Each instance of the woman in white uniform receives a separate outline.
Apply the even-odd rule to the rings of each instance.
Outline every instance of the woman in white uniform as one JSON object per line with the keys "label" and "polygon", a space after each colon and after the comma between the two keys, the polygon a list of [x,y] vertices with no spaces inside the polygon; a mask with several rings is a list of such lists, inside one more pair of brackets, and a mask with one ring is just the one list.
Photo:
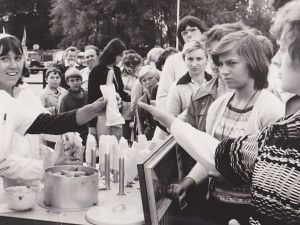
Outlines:
{"label": "woman in white uniform", "polygon": [[[20,41],[14,36],[6,34],[0,34],[0,87],[1,95],[4,99],[1,103],[1,115],[2,119],[0,137],[1,152],[0,157],[0,175],[11,182],[13,180],[23,180],[32,181],[38,179],[42,176],[42,170],[43,166],[41,161],[36,159],[39,153],[39,137],[32,135],[24,137],[24,133],[29,127],[39,113],[46,112],[43,108],[34,94],[29,90],[28,86],[22,84],[21,76],[25,68],[23,50]],[[50,131],[55,134],[62,134],[69,131],[75,131],[79,127],[76,125],[65,131],[60,129]],[[32,133],[48,133],[47,129],[35,128]],[[11,99],[5,95],[15,98],[17,102],[11,103]],[[100,101],[101,110],[103,109],[105,102]],[[32,111],[24,109],[24,105],[33,109]],[[49,116],[47,116],[42,118],[43,120],[48,121]],[[19,153],[23,151],[25,153],[21,155],[13,154],[11,153]],[[87,117],[86,122],[94,117]],[[63,163],[71,163],[64,159]],[[17,133],[12,132],[16,130],[22,131]],[[25,158],[25,155],[33,158]],[[29,118],[26,120],[22,120],[25,118]],[[25,131],[22,127],[26,127]],[[42,122],[40,125],[44,125]]]}

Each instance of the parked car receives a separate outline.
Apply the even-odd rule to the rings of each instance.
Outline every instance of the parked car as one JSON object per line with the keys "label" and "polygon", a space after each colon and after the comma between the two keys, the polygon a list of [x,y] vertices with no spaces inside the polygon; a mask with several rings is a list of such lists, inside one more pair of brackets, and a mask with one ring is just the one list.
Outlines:
{"label": "parked car", "polygon": [[40,62],[36,61],[31,61],[31,62],[28,68],[31,74],[37,74],[40,70],[40,68],[44,68],[46,66],[43,66]]}

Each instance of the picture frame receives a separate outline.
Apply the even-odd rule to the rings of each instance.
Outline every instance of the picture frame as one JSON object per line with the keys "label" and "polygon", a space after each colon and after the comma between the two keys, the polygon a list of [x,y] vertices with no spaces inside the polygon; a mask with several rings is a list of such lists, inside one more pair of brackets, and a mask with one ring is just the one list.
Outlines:
{"label": "picture frame", "polygon": [[[173,183],[178,183],[179,179],[179,167],[177,161],[176,146],[176,142],[171,134],[163,143],[152,151],[152,154],[148,157],[141,163],[137,165],[140,185],[143,208],[145,220],[146,225],[160,224],[162,220],[166,221],[166,215],[169,214],[168,211],[172,203],[171,199],[167,197],[167,190],[169,185]],[[163,222],[163,224],[170,224],[167,222]]]}

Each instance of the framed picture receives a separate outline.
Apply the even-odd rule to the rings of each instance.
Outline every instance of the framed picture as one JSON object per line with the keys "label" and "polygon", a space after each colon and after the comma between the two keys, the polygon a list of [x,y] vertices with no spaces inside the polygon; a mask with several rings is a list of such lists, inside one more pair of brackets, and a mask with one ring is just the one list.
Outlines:
{"label": "framed picture", "polygon": [[173,200],[167,197],[167,190],[169,185],[173,183],[178,183],[179,178],[178,175],[179,174],[178,167],[175,144],[176,143],[173,137],[169,136],[161,145],[157,147],[149,157],[142,163],[138,164],[138,168],[139,180],[141,189],[142,201],[146,225],[159,224],[163,217],[167,212]]}

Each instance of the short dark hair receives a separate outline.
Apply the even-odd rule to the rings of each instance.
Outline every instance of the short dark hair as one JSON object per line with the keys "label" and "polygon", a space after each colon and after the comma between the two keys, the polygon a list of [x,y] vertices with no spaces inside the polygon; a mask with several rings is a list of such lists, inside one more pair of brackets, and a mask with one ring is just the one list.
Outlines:
{"label": "short dark hair", "polygon": [[254,89],[262,89],[268,87],[268,69],[269,67],[268,60],[262,47],[256,36],[252,33],[248,31],[238,31],[240,32],[235,32],[227,35],[221,39],[216,48],[212,53],[212,59],[216,65],[220,66],[219,57],[221,55],[225,55],[233,51],[235,51],[242,57],[246,60],[248,70],[250,75],[254,80]]}
{"label": "short dark hair", "polygon": [[45,78],[48,78],[50,73],[52,73],[52,72],[59,75],[61,78],[62,74],[61,71],[58,69],[54,67],[50,67],[52,68],[48,68],[45,74]]}
{"label": "short dark hair", "polygon": [[85,50],[91,49],[95,50],[97,56],[101,55],[100,54],[100,52],[99,48],[95,47],[97,46],[92,45],[88,45],[86,46],[85,46],[84,50],[87,51]]}
{"label": "short dark hair", "polygon": [[185,16],[179,23],[177,32],[177,36],[181,45],[184,45],[184,41],[182,36],[181,33],[181,32],[185,30],[187,26],[194,27],[198,27],[199,31],[200,29],[201,33],[203,33],[207,30],[206,26],[201,20],[196,17],[192,16]]}
{"label": "short dark hair", "polygon": [[99,64],[110,65],[110,64],[114,64],[118,55],[121,55],[126,48],[124,43],[120,40],[116,38],[114,39],[112,39],[105,47],[99,58]]}

